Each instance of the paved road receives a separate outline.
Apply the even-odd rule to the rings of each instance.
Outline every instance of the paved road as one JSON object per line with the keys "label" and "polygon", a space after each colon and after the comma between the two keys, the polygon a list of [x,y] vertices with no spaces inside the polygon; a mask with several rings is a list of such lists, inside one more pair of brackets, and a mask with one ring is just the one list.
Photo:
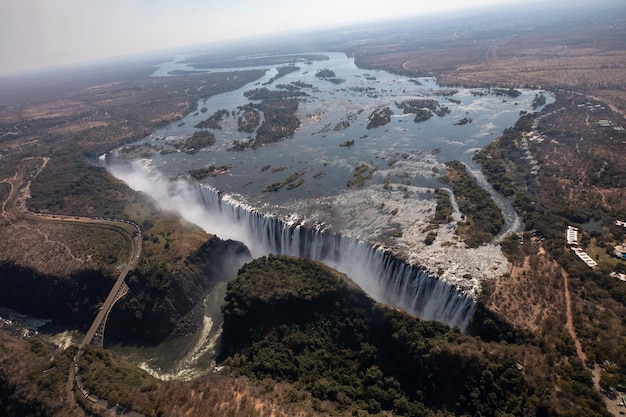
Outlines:
{"label": "paved road", "polygon": [[[113,304],[115,303],[118,292],[122,286],[129,271],[134,268],[140,257],[142,249],[142,235],[138,225],[128,220],[96,217],[89,217],[62,215],[56,215],[26,212],[22,212],[23,217],[34,220],[70,223],[90,224],[98,226],[108,226],[122,234],[128,239],[132,246],[130,258],[116,280],[112,288],[86,334],[81,346],[91,343],[101,323],[107,316]],[[136,232],[134,235],[127,231],[126,225],[130,225],[134,227]]]}
{"label": "paved road", "polygon": [[[141,254],[142,248],[142,235],[138,225],[128,220],[99,217],[90,217],[71,215],[58,215],[30,212],[26,205],[26,201],[30,196],[30,186],[32,179],[38,175],[48,162],[48,158],[41,158],[41,165],[33,172],[27,172],[29,168],[24,164],[20,170],[11,178],[2,180],[10,186],[10,193],[6,200],[2,202],[0,215],[8,222],[23,220],[86,224],[113,229],[127,238],[132,247],[131,256],[115,282],[80,346],[91,343],[101,323],[107,316],[128,273],[136,264]],[[128,224],[135,229],[134,234],[128,231]],[[28,158],[33,160],[38,158]]]}
{"label": "paved road", "polygon": [[[10,223],[21,220],[38,221],[45,221],[86,224],[115,230],[125,236],[133,246],[130,257],[114,284],[81,344],[79,350],[69,370],[67,389],[68,400],[70,404],[76,404],[73,389],[79,378],[76,374],[77,367],[77,359],[83,347],[92,341],[100,325],[106,318],[129,271],[134,268],[140,257],[142,250],[142,234],[138,225],[128,220],[110,218],[44,214],[30,212],[26,205],[26,201],[30,196],[30,186],[32,179],[38,175],[48,162],[49,158],[26,158],[30,159],[41,159],[41,166],[34,172],[29,173],[26,164],[11,178],[1,180],[9,185],[10,189],[8,197],[1,203],[0,216]],[[90,396],[94,399],[99,408],[115,415],[121,415],[138,417],[143,415],[117,406],[112,406],[105,400]],[[128,224],[136,230],[131,233],[128,229]]]}

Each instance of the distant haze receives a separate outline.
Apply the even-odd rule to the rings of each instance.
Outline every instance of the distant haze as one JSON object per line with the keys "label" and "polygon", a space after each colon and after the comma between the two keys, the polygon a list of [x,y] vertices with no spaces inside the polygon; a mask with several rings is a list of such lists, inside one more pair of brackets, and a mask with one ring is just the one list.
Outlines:
{"label": "distant haze", "polygon": [[402,16],[421,15],[458,9],[516,3],[520,0],[437,0],[433,1],[393,0],[380,1],[332,0],[303,1],[299,0],[232,0],[228,1],[184,0],[179,1],[149,0],[0,0],[0,75],[25,72],[137,53],[202,43],[318,27],[356,23]]}

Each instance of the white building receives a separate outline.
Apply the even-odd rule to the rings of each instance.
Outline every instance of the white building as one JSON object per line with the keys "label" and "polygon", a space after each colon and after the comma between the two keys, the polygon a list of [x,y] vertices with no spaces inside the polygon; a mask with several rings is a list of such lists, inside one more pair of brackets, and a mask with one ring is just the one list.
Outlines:
{"label": "white building", "polygon": [[568,226],[566,233],[566,238],[568,247],[569,246],[577,246],[578,244],[578,230],[577,228],[572,226]]}
{"label": "white building", "polygon": [[591,268],[597,267],[597,262],[595,261],[578,246],[578,229],[572,226],[568,226],[566,233],[567,246],[571,248],[574,253],[586,264]]}

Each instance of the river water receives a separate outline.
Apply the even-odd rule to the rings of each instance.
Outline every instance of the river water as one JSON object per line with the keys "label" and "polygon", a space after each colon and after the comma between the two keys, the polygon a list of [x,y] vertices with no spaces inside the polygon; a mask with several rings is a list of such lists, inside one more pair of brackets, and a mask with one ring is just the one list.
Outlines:
{"label": "river water", "polygon": [[[294,60],[297,69],[270,83],[284,64],[263,66],[267,71],[264,77],[237,90],[200,100],[196,112],[108,155],[109,170],[135,189],[146,192],[169,209],[223,238],[236,238],[248,244],[255,256],[267,253],[267,247],[256,248],[250,238],[237,236],[235,224],[219,225],[222,219],[212,222],[189,186],[188,175],[191,171],[209,167],[225,167],[220,175],[207,177],[201,181],[224,197],[233,207],[240,206],[281,220],[288,225],[305,225],[332,231],[390,249],[399,253],[424,253],[420,231],[434,209],[431,191],[443,185],[437,180],[445,170],[445,162],[457,159],[464,162],[494,197],[505,215],[508,231],[520,226],[519,220],[507,201],[492,191],[471,159],[473,153],[492,141],[506,128],[514,125],[521,112],[532,111],[532,103],[537,91],[520,89],[518,96],[513,97],[486,90],[440,87],[433,78],[411,78],[356,67],[353,60],[340,53],[322,53],[328,60]],[[231,151],[234,141],[246,141],[250,135],[237,131],[237,119],[243,106],[256,103],[245,96],[245,92],[257,88],[281,90],[280,85],[296,86],[307,95],[301,97],[297,115],[302,125],[291,138],[254,149]],[[198,334],[151,349],[139,350],[113,347],[162,378],[188,378],[211,369],[215,342],[219,333],[219,292],[211,295],[203,329]],[[459,259],[441,274],[460,289],[464,286],[459,277],[489,273],[496,276],[507,263],[495,247],[469,253],[468,263],[456,254],[445,256]],[[228,110],[218,129],[207,129],[216,136],[216,143],[192,153],[181,152],[176,147],[201,129],[193,127],[221,109]],[[416,124],[413,114],[404,114],[398,104],[409,100],[435,100],[439,109],[446,107],[447,112]],[[393,113],[389,123],[368,130],[368,118],[374,111],[387,106]],[[294,174],[298,174],[298,185],[267,193],[267,187]],[[358,167],[365,165],[370,174],[360,186],[348,186]],[[155,76],[166,76],[169,70],[194,69],[186,64],[171,62],[160,66]],[[391,225],[404,232],[404,236],[381,240]],[[483,277],[466,283],[465,293],[472,294]],[[315,76],[321,70],[332,70],[334,81]],[[116,169],[116,161],[130,162],[124,169]],[[400,214],[387,215],[391,207],[400,208]],[[443,244],[446,253],[453,253],[454,245]],[[355,141],[351,146],[340,146],[347,141]],[[549,104],[554,99],[546,94]],[[413,234],[409,229],[421,229]]]}
{"label": "river water", "polygon": [[[487,94],[482,90],[458,89],[451,90],[440,87],[432,77],[418,79],[399,76],[382,71],[362,70],[356,67],[353,60],[340,53],[325,53],[329,60],[298,62],[294,64],[301,69],[288,74],[269,85],[265,85],[277,72],[276,67],[264,66],[270,69],[263,78],[242,88],[199,101],[198,108],[206,111],[193,113],[179,122],[170,124],[134,144],[148,144],[163,152],[143,154],[150,162],[151,168],[174,177],[202,167],[227,165],[231,166],[229,173],[206,180],[216,189],[237,197],[254,206],[284,206],[286,201],[301,200],[338,194],[345,190],[347,182],[353,177],[355,167],[363,162],[376,169],[372,183],[383,183],[385,177],[409,179],[413,186],[439,187],[433,168],[441,169],[441,163],[456,159],[470,164],[473,152],[491,142],[505,128],[513,125],[522,111],[529,111],[536,91],[518,90],[521,94],[516,98]],[[277,91],[276,85],[287,85],[294,82],[306,83],[312,87],[299,90],[305,93],[299,108],[299,115],[302,125],[292,138],[272,145],[238,152],[229,150],[235,140],[244,141],[249,135],[237,131],[236,116],[223,118],[222,129],[209,129],[217,138],[216,144],[193,154],[176,151],[175,145],[199,131],[194,126],[220,109],[239,114],[239,107],[254,102],[243,96],[246,91],[263,87]],[[413,114],[404,114],[395,104],[410,99],[434,100],[451,110],[449,114],[418,123],[413,122]],[[387,105],[394,113],[389,124],[373,129],[367,129],[368,118],[373,111]],[[294,172],[302,172],[303,185],[289,190],[285,187],[276,192],[263,192],[268,185],[279,182]],[[322,69],[332,70],[342,82],[337,84],[315,76]],[[341,122],[350,123],[344,130],[333,130]],[[353,146],[338,146],[351,139],[355,141]],[[471,119],[471,123],[457,125],[464,118]],[[281,214],[287,215],[288,206]],[[454,94],[442,96],[447,91]]]}

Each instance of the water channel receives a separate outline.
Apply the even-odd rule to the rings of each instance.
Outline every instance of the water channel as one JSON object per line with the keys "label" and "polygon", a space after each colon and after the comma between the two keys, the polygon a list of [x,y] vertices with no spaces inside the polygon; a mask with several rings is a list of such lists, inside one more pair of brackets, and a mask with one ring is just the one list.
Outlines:
{"label": "water channel", "polygon": [[[365,166],[372,173],[361,188],[380,191],[390,185],[396,190],[403,189],[416,213],[421,205],[432,204],[431,190],[442,186],[437,179],[445,170],[444,163],[455,159],[463,162],[492,194],[505,215],[508,231],[519,227],[520,223],[509,203],[490,188],[471,158],[473,153],[494,140],[504,129],[513,125],[522,112],[532,111],[532,103],[537,91],[521,89],[510,95],[506,91],[440,87],[433,78],[409,78],[381,71],[363,70],[356,67],[353,60],[340,53],[322,53],[327,59],[294,59],[292,71],[272,81],[285,63],[260,67],[268,70],[262,78],[239,89],[198,101],[198,111],[132,144],[113,151],[106,158],[110,172],[128,183],[131,188],[148,193],[166,209],[177,211],[188,220],[221,237],[243,240],[256,256],[271,252],[302,254],[294,249],[302,237],[292,231],[301,226],[327,233],[319,242],[335,242],[332,232],[351,236],[336,252],[358,256],[369,269],[381,274],[392,274],[391,278],[360,279],[363,269],[350,269],[358,260],[322,259],[344,271],[375,298],[387,301],[385,291],[380,291],[380,281],[397,288],[398,299],[405,298],[411,283],[397,276],[404,275],[414,282],[419,272],[406,271],[376,251],[376,237],[340,222],[331,207],[350,203],[350,182],[359,166]],[[197,334],[150,349],[114,348],[162,378],[188,378],[212,368],[212,359],[219,330],[219,305],[223,292],[218,288],[206,301],[207,312],[202,330]],[[282,92],[290,87],[306,94],[299,97],[298,117],[302,124],[294,135],[282,141],[253,149],[233,151],[233,143],[251,140],[252,135],[238,131],[237,119],[245,106],[256,103],[243,94],[258,87]],[[430,319],[446,316],[452,325],[461,325],[474,308],[461,295],[453,296],[425,276],[426,284],[413,285],[422,298],[425,293],[457,309],[436,312],[426,305],[415,305],[415,314]],[[216,136],[216,144],[191,152],[179,151],[180,144],[202,129],[193,127],[222,109],[226,111],[218,129],[206,129]],[[410,100],[433,100],[439,113],[424,121],[414,122],[414,114],[403,114],[402,103]],[[249,235],[265,222],[256,215],[281,222],[272,226],[270,235],[282,236],[283,242],[269,242],[263,237]],[[220,174],[202,179],[203,192],[189,178],[189,172],[210,167],[223,167]],[[367,128],[372,112],[386,107],[393,113],[388,124]],[[267,193],[268,187],[297,173],[298,185]],[[163,63],[155,75],[164,76],[174,69],[190,70],[189,64]],[[258,219],[243,225],[235,222],[252,217]],[[319,77],[320,72],[332,72],[332,77]],[[354,216],[359,217],[359,206],[354,206]],[[227,211],[230,218],[221,217]]]}

